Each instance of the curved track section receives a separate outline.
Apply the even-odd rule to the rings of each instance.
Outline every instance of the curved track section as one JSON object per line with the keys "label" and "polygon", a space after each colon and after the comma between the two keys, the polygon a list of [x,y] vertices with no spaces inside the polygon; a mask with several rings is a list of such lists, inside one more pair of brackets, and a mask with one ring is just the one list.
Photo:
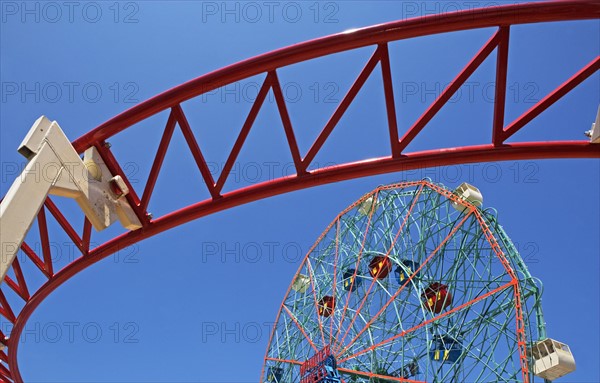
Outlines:
{"label": "curved track section", "polygon": [[[17,357],[20,335],[32,313],[49,294],[80,271],[120,249],[195,219],[246,203],[288,192],[339,181],[385,173],[428,167],[477,162],[542,158],[600,158],[600,146],[585,141],[533,142],[505,143],[508,139],[541,113],[600,68],[600,56],[595,58],[515,120],[507,123],[504,118],[511,25],[600,18],[600,1],[563,1],[502,6],[429,16],[383,24],[317,39],[267,53],[204,75],[161,94],[130,109],[101,125],[73,142],[76,150],[81,153],[93,145],[98,149],[110,170],[124,178],[131,191],[127,197],[144,226],[140,229],[124,233],[94,248],[90,248],[91,224],[86,220],[81,231],[77,231],[52,200],[48,199],[38,216],[41,250],[38,254],[24,242],[22,251],[48,280],[35,289],[16,258],[0,292],[0,317],[14,325],[9,339],[0,334],[8,349],[0,352],[0,382],[22,382]],[[392,41],[464,30],[496,27],[495,31],[476,54],[437,98],[401,137],[398,131],[388,45]],[[374,47],[372,55],[305,155],[300,153],[278,76],[279,68],[328,55],[370,46]],[[493,51],[497,51],[494,115],[490,128],[491,142],[484,145],[460,147],[418,152],[406,152],[406,147]],[[260,74],[265,75],[265,79],[221,173],[214,179],[181,105],[185,101],[227,85]],[[376,70],[380,70],[389,130],[389,145],[379,158],[309,170],[310,165],[368,78]],[[269,91],[273,92],[296,171],[294,175],[259,183],[224,193],[223,188]],[[181,129],[211,197],[154,219],[148,214],[147,209],[176,125]],[[132,187],[106,141],[131,126],[163,111],[171,111],[144,189],[139,191]],[[48,212],[54,217],[80,252],[79,257],[59,270],[55,269],[51,255],[46,217]],[[17,304],[6,296],[9,288],[21,302]]]}

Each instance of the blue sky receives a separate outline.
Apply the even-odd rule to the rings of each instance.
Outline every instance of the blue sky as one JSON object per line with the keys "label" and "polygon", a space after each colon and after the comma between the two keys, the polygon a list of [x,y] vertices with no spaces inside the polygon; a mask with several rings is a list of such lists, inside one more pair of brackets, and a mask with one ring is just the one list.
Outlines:
{"label": "blue sky", "polygon": [[[22,375],[29,382],[257,382],[270,330],[282,299],[300,260],[327,224],[345,207],[380,184],[427,177],[453,188],[465,180],[482,189],[485,205],[497,208],[501,224],[519,248],[533,275],[544,281],[544,308],[549,336],[571,345],[579,367],[569,382],[599,382],[599,217],[600,165],[598,160],[543,160],[479,164],[410,171],[328,185],[263,200],[203,218],[140,243],[84,271],[53,293],[31,317],[18,352]],[[1,194],[5,194],[23,160],[15,150],[34,120],[43,114],[58,122],[72,140],[120,112],[171,87],[221,67],[281,47],[357,27],[462,8],[493,5],[498,2],[252,2],[248,3],[143,1],[139,2],[1,2],[0,36],[1,94],[0,128]],[[600,53],[600,23],[596,20],[513,27],[511,34],[506,122],[513,120]],[[492,34],[491,28],[415,39],[391,44],[390,53],[401,135]],[[278,71],[301,150],[304,154],[374,49],[366,48],[287,67]],[[496,77],[494,52],[448,105],[440,112],[407,150],[412,151],[489,142],[493,106],[490,87]],[[230,87],[187,102],[182,105],[211,169],[220,171],[264,76],[257,76]],[[375,71],[314,162],[324,165],[388,155],[380,71]],[[272,98],[265,103],[224,191],[287,174],[291,160]],[[598,72],[513,137],[514,141],[580,139],[595,118],[600,100],[600,79]],[[155,217],[208,197],[180,131],[176,131],[149,208]],[[167,116],[161,113],[110,140],[115,154],[140,195]],[[57,264],[65,265],[75,252],[61,231],[50,227]],[[93,243],[101,243],[121,230],[114,227],[92,236]],[[74,203],[59,201],[71,217],[78,217]]]}

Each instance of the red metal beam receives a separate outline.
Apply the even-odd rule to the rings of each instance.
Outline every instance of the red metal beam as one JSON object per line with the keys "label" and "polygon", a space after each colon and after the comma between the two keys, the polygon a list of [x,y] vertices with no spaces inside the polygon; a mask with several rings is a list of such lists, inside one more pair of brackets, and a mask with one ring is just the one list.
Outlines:
{"label": "red metal beam", "polygon": [[83,233],[82,236],[82,250],[84,255],[88,254],[90,249],[90,245],[92,226],[91,222],[86,216],[84,219]]}
{"label": "red metal beam", "polygon": [[492,141],[494,145],[498,145],[502,143],[502,135],[504,127],[506,92],[508,58],[509,38],[509,34],[510,30],[508,26],[500,27],[499,34],[500,39],[498,47],[496,71],[496,88],[494,102],[494,115],[493,122]]}
{"label": "red metal beam", "polygon": [[304,173],[302,166],[302,161],[296,139],[291,122],[287,109],[281,88],[281,86],[276,71],[270,72],[272,80],[272,88],[278,108],[290,150],[297,174],[301,174]]}
{"label": "red metal beam", "polygon": [[504,141],[510,137],[545,110],[550,106],[561,98],[590,76],[600,69],[600,56],[598,56],[569,79],[537,103],[535,105],[514,121],[502,132],[502,141]]}
{"label": "red metal beam", "polygon": [[146,211],[161,168],[169,145],[173,134],[176,123],[175,115],[173,110],[171,110],[160,142],[145,186],[140,205],[141,210]]}
{"label": "red metal beam", "polygon": [[12,376],[10,372],[7,367],[2,364],[0,364],[0,378],[2,378],[5,382],[9,382],[10,383],[10,379],[12,379]]}
{"label": "red metal beam", "polygon": [[192,153],[192,155],[207,187],[212,198],[218,198],[220,193],[216,190],[214,180],[199,146],[182,109],[180,105],[173,106],[173,108],[177,121],[189,147]]}
{"label": "red metal beam", "polygon": [[49,277],[53,274],[53,268],[51,254],[49,238],[47,223],[45,212],[45,208],[46,207],[42,206],[38,214],[38,225],[41,244],[43,258],[44,260],[44,269]]}
{"label": "red metal beam", "polygon": [[303,170],[306,170],[333,130],[348,108],[376,66],[380,59],[380,47],[373,54],[357,78],[332,115],[302,161]]}
{"label": "red metal beam", "polygon": [[387,42],[462,30],[522,24],[568,20],[596,19],[600,17],[600,0],[570,0],[563,1],[539,2],[474,9],[463,11],[429,15],[412,19],[397,21],[359,29],[350,33],[341,33],[309,41],[273,51],[223,68],[199,77],[156,96],[116,116],[73,142],[77,151],[81,153],[94,142],[101,142],[121,131],[155,114],[199,95],[221,87],[274,69],[327,55]]}
{"label": "red metal beam", "polygon": [[25,298],[23,299],[26,301],[29,299],[30,295],[26,281],[22,271],[18,257],[15,257],[12,264],[13,269],[17,280],[20,293],[19,295],[20,295]]}
{"label": "red metal beam", "polygon": [[22,242],[21,249],[30,259],[47,278],[52,278],[52,269],[47,266],[44,261],[42,261],[38,255],[28,246],[26,242]]}
{"label": "red metal beam", "polygon": [[17,295],[27,303],[30,297],[30,295],[24,293],[20,287],[17,282],[15,282],[12,278],[7,275],[6,275],[4,279],[4,281],[8,287],[14,291]]}
{"label": "red metal beam", "polygon": [[68,221],[49,197],[45,200],[45,205],[65,232],[80,251],[84,253],[82,246],[82,240],[76,232]]}
{"label": "red metal beam", "polygon": [[271,76],[267,75],[255,100],[233,147],[220,175],[215,188],[220,195],[222,189],[237,158],[253,124],[259,112],[271,86]]}
{"label": "red metal beam", "polygon": [[399,157],[401,153],[401,149],[399,144],[397,119],[395,102],[393,90],[393,85],[390,64],[388,44],[381,44],[379,47],[381,54],[381,67],[383,84],[385,99],[389,133],[390,135],[390,143],[392,155],[394,158]]}
{"label": "red metal beam", "polygon": [[13,325],[16,321],[16,317],[3,292],[0,289],[0,314],[10,321]]}
{"label": "red metal beam", "polygon": [[473,58],[430,106],[404,135],[400,140],[399,147],[401,151],[405,149],[412,140],[416,137],[438,112],[450,99],[453,95],[474,72],[497,46],[501,38],[500,31],[497,31],[479,51]]}

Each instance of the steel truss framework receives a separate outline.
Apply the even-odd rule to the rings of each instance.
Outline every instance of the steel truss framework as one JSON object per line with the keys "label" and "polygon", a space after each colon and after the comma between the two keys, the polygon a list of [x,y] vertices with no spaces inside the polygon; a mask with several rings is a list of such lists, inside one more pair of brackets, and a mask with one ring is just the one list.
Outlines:
{"label": "steel truss framework", "polygon": [[[346,382],[408,382],[533,382],[525,345],[545,334],[539,298],[541,293],[515,248],[498,223],[492,211],[481,211],[443,187],[424,180],[383,186],[367,194],[339,214],[310,249],[286,294],[269,341],[261,382],[269,382],[269,372],[278,369],[282,373],[279,382],[299,382],[299,366],[319,350],[329,345],[337,358],[339,370]],[[422,296],[433,283],[443,283],[452,294],[440,301],[445,307],[431,310]],[[431,350],[436,348],[436,339],[447,339],[444,347],[450,349],[454,340],[460,357],[443,362],[433,359]],[[369,273],[374,257],[386,257],[391,263],[388,275]],[[329,316],[318,315],[323,296],[333,297],[335,304]],[[294,283],[303,278],[310,280],[303,289]],[[454,207],[453,203],[466,208],[462,212]],[[437,357],[443,360],[444,350]]]}
{"label": "steel truss framework", "polygon": [[[388,23],[321,38],[267,53],[207,74],[163,93],[128,110],[101,125],[73,142],[75,149],[80,153],[94,145],[113,174],[122,176],[131,191],[127,198],[143,225],[141,229],[124,233],[91,249],[91,224],[86,219],[80,231],[74,229],[82,222],[70,222],[52,200],[48,199],[38,217],[41,246],[40,255],[24,242],[22,251],[48,280],[34,290],[16,258],[0,292],[0,317],[14,325],[6,344],[8,348],[0,353],[0,381],[22,382],[17,357],[20,336],[31,314],[50,293],[80,271],[123,248],[195,219],[249,202],[300,189],[361,177],[418,168],[477,162],[541,158],[585,158],[600,157],[599,147],[586,141],[530,142],[506,143],[507,139],[600,68],[600,56],[595,58],[512,122],[506,124],[504,117],[510,32],[511,25],[572,20],[595,19],[600,18],[600,0],[578,0],[501,6],[435,15]],[[401,137],[398,131],[388,49],[388,42],[435,34],[497,26],[496,31],[480,50],[439,96]],[[278,78],[278,68],[324,56],[368,46],[374,46],[373,54],[306,154],[301,156]],[[405,152],[408,145],[488,56],[497,49],[495,105],[489,144],[418,152]],[[183,102],[224,86],[260,74],[266,74],[265,79],[220,175],[215,180],[208,167],[198,142],[181,106]],[[309,170],[309,166],[370,75],[378,66],[381,71],[389,131],[389,151],[380,158]],[[258,183],[222,194],[225,183],[269,90],[273,92],[296,171],[295,175]],[[152,218],[147,209],[176,124],[181,129],[211,197],[160,217]],[[144,190],[138,190],[132,186],[107,144],[108,139],[137,123],[168,109],[170,114]],[[53,264],[46,218],[48,212],[55,218],[82,255],[58,271]],[[20,305],[8,304],[6,289],[12,289],[22,301]]]}

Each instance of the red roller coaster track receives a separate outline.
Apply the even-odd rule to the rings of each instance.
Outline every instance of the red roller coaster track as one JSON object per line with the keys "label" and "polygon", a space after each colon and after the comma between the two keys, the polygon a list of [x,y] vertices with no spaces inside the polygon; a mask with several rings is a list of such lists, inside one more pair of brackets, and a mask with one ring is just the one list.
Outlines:
{"label": "red roller coaster track", "polygon": [[[91,224],[86,220],[80,235],[52,201],[48,198],[38,217],[42,254],[38,255],[24,242],[22,251],[48,279],[35,291],[30,291],[17,257],[12,265],[15,278],[6,277],[5,284],[23,300],[24,304],[18,313],[7,301],[4,291],[0,291],[0,317],[14,325],[10,338],[6,342],[8,352],[0,351],[0,382],[22,382],[17,356],[20,335],[33,312],[49,294],[80,271],[125,247],[195,219],[249,202],[301,189],[349,179],[418,168],[478,162],[542,158],[600,158],[600,145],[582,141],[527,142],[506,143],[507,139],[600,68],[600,55],[595,58],[515,120],[507,124],[504,119],[510,32],[511,25],[600,18],[600,0],[585,1],[579,0],[501,6],[435,15],[383,24],[321,38],[273,51],[212,72],[167,91],[128,110],[101,125],[73,142],[76,149],[80,153],[93,146],[97,148],[112,173],[121,175],[131,191],[127,198],[143,225],[141,229],[124,233],[94,248],[90,248]],[[401,138],[398,132],[388,46],[389,42],[422,36],[496,26],[496,32]],[[302,156],[299,150],[276,70],[282,67],[320,57],[372,45],[375,51],[306,154]],[[494,50],[497,50],[494,110],[490,144],[405,153],[407,146]],[[182,102],[227,85],[260,74],[266,74],[265,79],[220,175],[214,180],[181,106]],[[380,67],[389,129],[390,154],[383,157],[311,170],[309,166],[366,81],[378,65]],[[267,94],[271,90],[274,95],[296,171],[295,175],[258,183],[222,194],[223,187]],[[146,211],[176,124],[181,129],[210,194],[210,198],[154,219]],[[133,189],[105,141],[137,123],[165,110],[171,110],[144,191]],[[60,270],[55,270],[52,263],[46,219],[46,210],[51,213],[80,251],[82,255]]]}

